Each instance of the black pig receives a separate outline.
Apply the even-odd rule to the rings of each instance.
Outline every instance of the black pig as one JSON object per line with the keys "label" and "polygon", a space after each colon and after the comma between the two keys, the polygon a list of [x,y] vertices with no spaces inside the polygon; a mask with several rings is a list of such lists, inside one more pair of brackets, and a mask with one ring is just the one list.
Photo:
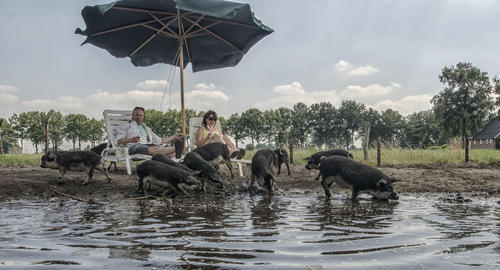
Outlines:
{"label": "black pig", "polygon": [[392,183],[400,181],[399,179],[389,177],[384,173],[378,169],[368,165],[363,164],[351,159],[340,156],[332,156],[328,157],[323,157],[319,165],[320,173],[322,177],[322,184],[326,196],[331,197],[330,187],[335,182],[340,186],[344,188],[351,188],[352,190],[351,200],[355,201],[359,193],[367,193],[378,199],[390,199],[397,200],[398,198],[397,194],[393,191]]}

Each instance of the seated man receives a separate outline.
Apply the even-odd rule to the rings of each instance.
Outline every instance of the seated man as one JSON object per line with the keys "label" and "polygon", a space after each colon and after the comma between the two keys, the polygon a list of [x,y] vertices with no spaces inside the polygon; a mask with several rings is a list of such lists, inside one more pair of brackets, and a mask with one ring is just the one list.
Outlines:
{"label": "seated man", "polygon": [[116,137],[118,145],[125,145],[128,149],[130,155],[139,154],[149,155],[164,154],[173,157],[175,153],[183,153],[183,143],[176,143],[175,146],[182,149],[176,149],[173,147],[168,146],[166,147],[154,144],[163,144],[168,143],[176,139],[183,139],[183,134],[175,134],[165,138],[161,138],[150,130],[144,122],[145,110],[141,107],[137,107],[133,109],[132,120],[118,127]]}

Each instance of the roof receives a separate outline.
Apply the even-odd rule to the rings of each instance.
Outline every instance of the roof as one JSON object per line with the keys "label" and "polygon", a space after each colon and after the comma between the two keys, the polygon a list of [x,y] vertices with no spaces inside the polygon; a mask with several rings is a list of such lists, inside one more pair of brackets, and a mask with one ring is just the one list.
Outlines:
{"label": "roof", "polygon": [[477,133],[474,135],[473,140],[490,139],[496,138],[496,137],[500,135],[500,117],[499,119],[498,117],[493,119]]}

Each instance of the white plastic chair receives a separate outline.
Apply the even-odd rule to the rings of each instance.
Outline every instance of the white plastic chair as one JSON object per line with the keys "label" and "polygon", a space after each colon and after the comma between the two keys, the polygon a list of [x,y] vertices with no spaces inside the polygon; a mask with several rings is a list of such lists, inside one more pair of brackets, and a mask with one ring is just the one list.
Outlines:
{"label": "white plastic chair", "polygon": [[132,111],[112,110],[104,110],[103,114],[106,131],[108,135],[108,145],[106,149],[104,149],[101,155],[102,156],[101,160],[104,161],[114,162],[125,161],[126,164],[127,174],[131,176],[131,160],[150,160],[151,156],[147,155],[137,154],[133,155],[129,155],[127,148],[117,144],[116,136],[116,132],[119,126],[131,120],[132,118]]}
{"label": "white plastic chair", "polygon": [[[188,150],[191,151],[195,149],[196,147],[195,143],[197,130],[202,126],[203,117],[191,117],[189,120],[189,129],[188,146]],[[239,174],[241,177],[245,175],[243,175],[242,164],[251,164],[251,161],[249,160],[235,159],[231,159],[231,162],[233,162],[237,164],[239,170]],[[216,126],[219,130],[223,130],[221,128],[220,121],[216,121]]]}

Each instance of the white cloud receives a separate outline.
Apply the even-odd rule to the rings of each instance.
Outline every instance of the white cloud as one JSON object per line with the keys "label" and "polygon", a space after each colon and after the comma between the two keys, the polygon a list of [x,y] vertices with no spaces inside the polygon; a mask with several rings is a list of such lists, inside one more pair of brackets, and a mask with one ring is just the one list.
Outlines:
{"label": "white cloud", "polygon": [[[18,113],[35,110],[42,111],[46,111],[53,109],[64,114],[75,113],[81,113],[91,117],[101,119],[103,110],[108,109],[131,109],[136,106],[141,106],[148,109],[164,110],[175,109],[180,110],[180,95],[177,91],[171,95],[167,94],[163,97],[163,92],[148,90],[133,90],[122,92],[111,92],[99,90],[86,97],[82,97],[64,96],[53,99],[39,99],[20,101],[17,96],[4,93],[0,93],[0,117],[9,117],[14,113]],[[194,90],[185,93],[185,107],[190,109],[201,110],[213,109],[218,105],[228,102],[231,98],[222,91],[213,83],[207,84],[198,84]]]}
{"label": "white cloud", "polygon": [[344,71],[349,70],[353,67],[352,66],[349,62],[343,60],[339,60],[335,65],[335,69],[339,70],[340,71]]}
{"label": "white cloud", "polygon": [[373,107],[378,110],[385,110],[390,108],[399,112],[404,115],[407,115],[416,112],[430,109],[432,106],[430,102],[433,96],[425,94],[423,95],[411,96],[407,96],[401,99],[396,101],[388,100],[384,100],[376,103]]}
{"label": "white cloud", "polygon": [[15,87],[10,85],[0,85],[0,92],[11,92],[16,91],[19,89]]}
{"label": "white cloud", "polygon": [[275,109],[281,107],[286,107],[290,108],[294,105],[299,102],[305,103],[306,105],[310,105],[316,103],[325,102],[329,102],[335,105],[340,104],[340,99],[334,90],[318,91],[306,91],[303,87],[300,82],[292,82],[291,84],[285,85],[279,85],[273,88],[272,92],[279,94],[279,96],[269,99],[263,102],[258,102],[252,105],[255,107],[264,110],[271,109]]}
{"label": "white cloud", "polygon": [[378,68],[373,67],[369,65],[365,65],[367,66],[358,67],[348,72],[349,75],[358,76],[365,76],[370,75],[376,73],[380,71]]}
{"label": "white cloud", "polygon": [[166,80],[165,80],[147,80],[136,84],[136,88],[137,87],[141,89],[161,88],[165,87],[168,83]]}
{"label": "white cloud", "polygon": [[395,88],[400,88],[400,85],[396,83],[392,83],[388,86],[383,86],[379,84],[372,84],[365,87],[357,85],[350,85],[340,92],[340,96],[344,98],[353,99],[362,99],[370,97],[380,96],[385,95],[391,92]]}

